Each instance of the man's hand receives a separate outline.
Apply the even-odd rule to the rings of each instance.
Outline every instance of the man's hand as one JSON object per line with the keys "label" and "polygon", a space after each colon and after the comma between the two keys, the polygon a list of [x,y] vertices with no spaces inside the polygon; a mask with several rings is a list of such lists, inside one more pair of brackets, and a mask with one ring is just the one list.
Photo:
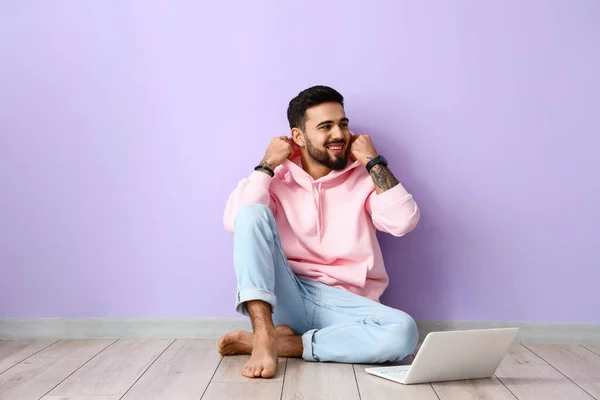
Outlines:
{"label": "man's hand", "polygon": [[[378,156],[378,154],[369,136],[367,135],[356,135],[352,134],[350,141],[351,142],[350,153],[351,157],[366,166],[367,163],[372,159]],[[373,180],[377,195],[380,194],[390,189],[399,184],[398,180],[397,180],[389,169],[380,164],[377,164],[371,169],[370,174]]]}
{"label": "man's hand", "polygon": [[358,161],[365,166],[372,158],[378,157],[378,154],[369,136],[367,135],[358,135],[352,134],[350,141],[350,155],[353,159]]}
{"label": "man's hand", "polygon": [[280,136],[272,139],[267,149],[264,157],[260,164],[267,163],[269,167],[273,170],[277,167],[287,159],[293,156],[297,148],[296,144],[294,143],[292,139],[286,136]]}

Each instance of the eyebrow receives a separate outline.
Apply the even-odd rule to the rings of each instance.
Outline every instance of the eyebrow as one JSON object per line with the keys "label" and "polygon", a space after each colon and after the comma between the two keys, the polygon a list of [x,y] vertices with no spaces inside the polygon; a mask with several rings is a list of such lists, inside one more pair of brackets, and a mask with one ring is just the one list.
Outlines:
{"label": "eyebrow", "polygon": [[[326,124],[332,124],[335,122],[332,120],[327,120],[319,123],[316,127],[319,127]],[[342,122],[349,122],[349,119],[347,118],[343,118],[339,121]]]}

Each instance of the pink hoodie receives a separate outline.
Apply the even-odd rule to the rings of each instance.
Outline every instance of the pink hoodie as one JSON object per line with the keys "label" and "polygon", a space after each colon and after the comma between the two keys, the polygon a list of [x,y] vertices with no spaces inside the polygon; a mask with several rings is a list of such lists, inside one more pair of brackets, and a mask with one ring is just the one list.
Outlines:
{"label": "pink hoodie", "polygon": [[269,206],[275,217],[283,247],[291,268],[299,278],[316,280],[331,286],[347,290],[378,302],[389,282],[376,234],[376,229],[399,237],[414,229],[419,219],[419,209],[413,198],[401,184],[378,195],[371,177],[359,162],[349,163],[343,171],[334,171],[316,181],[302,169],[299,156],[291,160],[287,160],[276,169],[274,178],[262,172],[253,171],[250,176],[240,181],[227,202],[224,214],[224,224],[227,231],[232,234],[236,214],[243,206],[257,203]]}

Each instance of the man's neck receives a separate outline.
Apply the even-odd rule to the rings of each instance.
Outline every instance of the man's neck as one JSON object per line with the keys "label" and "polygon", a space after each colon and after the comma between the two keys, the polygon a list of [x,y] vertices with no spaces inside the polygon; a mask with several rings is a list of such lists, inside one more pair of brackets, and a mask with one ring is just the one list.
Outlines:
{"label": "man's neck", "polygon": [[302,154],[301,158],[302,168],[315,180],[323,177],[329,174],[332,170],[321,164],[316,162],[306,154]]}

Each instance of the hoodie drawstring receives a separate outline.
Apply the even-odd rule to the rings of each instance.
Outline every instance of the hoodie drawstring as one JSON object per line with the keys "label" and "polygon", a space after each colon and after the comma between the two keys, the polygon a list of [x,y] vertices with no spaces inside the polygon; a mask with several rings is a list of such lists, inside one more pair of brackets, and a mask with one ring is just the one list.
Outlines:
{"label": "hoodie drawstring", "polygon": [[317,234],[320,242],[322,241],[323,235],[323,218],[322,195],[322,183],[318,182],[316,185],[316,194],[315,191],[315,187],[313,184],[313,197],[317,211]]}

